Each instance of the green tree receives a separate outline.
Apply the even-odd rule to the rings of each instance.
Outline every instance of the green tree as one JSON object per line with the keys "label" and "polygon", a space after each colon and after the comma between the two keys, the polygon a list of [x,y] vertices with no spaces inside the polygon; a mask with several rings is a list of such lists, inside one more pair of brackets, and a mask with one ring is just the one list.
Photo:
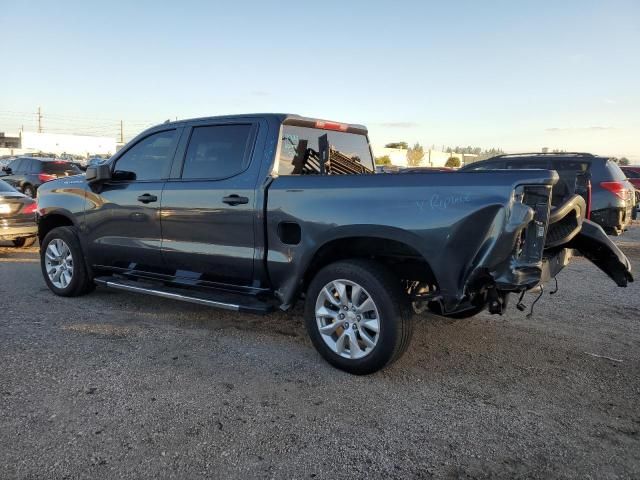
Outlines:
{"label": "green tree", "polygon": [[618,161],[619,165],[623,166],[627,166],[631,164],[630,163],[629,159],[625,157],[621,157]]}
{"label": "green tree", "polygon": [[408,149],[408,145],[407,142],[392,142],[394,143],[389,143],[385,145],[385,148],[402,149]]}
{"label": "green tree", "polygon": [[461,163],[459,158],[457,157],[452,156],[447,159],[447,160],[445,164],[445,167],[450,168],[456,168],[460,167]]}
{"label": "green tree", "polygon": [[407,156],[407,165],[411,167],[415,167],[420,165],[422,160],[424,157],[424,149],[419,143],[415,143],[413,147],[408,149]]}
{"label": "green tree", "polygon": [[387,155],[383,155],[385,156],[376,157],[375,160],[375,164],[378,165],[392,165],[392,163],[390,157]]}

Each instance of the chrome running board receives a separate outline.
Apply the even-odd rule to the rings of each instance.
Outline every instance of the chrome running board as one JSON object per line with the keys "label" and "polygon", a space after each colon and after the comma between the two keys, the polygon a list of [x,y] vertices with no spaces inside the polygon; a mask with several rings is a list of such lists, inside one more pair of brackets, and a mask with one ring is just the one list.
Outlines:
{"label": "chrome running board", "polygon": [[135,285],[130,281],[115,279],[108,277],[98,277],[93,280],[96,284],[110,288],[136,293],[138,293],[160,297],[192,303],[218,308],[235,311],[239,311],[242,309],[240,305],[220,301],[207,298],[203,295],[199,296],[186,295],[175,291],[176,289],[167,290],[159,288]]}

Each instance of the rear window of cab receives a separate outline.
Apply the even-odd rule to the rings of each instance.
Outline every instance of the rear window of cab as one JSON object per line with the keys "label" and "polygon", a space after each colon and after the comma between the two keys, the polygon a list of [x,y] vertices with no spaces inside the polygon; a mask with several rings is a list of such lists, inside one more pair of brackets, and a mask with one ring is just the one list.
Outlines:
{"label": "rear window of cab", "polygon": [[278,175],[298,175],[303,173],[302,169],[307,151],[311,149],[317,154],[320,150],[320,138],[326,135],[330,147],[354,161],[360,163],[370,171],[374,172],[374,164],[367,137],[359,134],[284,124],[282,128],[282,133],[278,169]]}

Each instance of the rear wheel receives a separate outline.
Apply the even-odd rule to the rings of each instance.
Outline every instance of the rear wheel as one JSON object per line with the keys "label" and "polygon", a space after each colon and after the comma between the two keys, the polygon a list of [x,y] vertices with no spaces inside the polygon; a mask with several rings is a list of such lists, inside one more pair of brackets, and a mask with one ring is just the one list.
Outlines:
{"label": "rear wheel", "polygon": [[340,261],[325,267],[316,275],[308,289],[305,306],[305,322],[307,330],[316,349],[333,366],[353,374],[369,374],[381,369],[401,356],[409,345],[412,333],[412,317],[407,296],[402,290],[400,281],[383,266],[374,262],[362,260]]}
{"label": "rear wheel", "polygon": [[49,289],[59,296],[80,296],[94,289],[94,284],[87,268],[75,228],[66,226],[53,229],[45,236],[40,249],[42,273]]}

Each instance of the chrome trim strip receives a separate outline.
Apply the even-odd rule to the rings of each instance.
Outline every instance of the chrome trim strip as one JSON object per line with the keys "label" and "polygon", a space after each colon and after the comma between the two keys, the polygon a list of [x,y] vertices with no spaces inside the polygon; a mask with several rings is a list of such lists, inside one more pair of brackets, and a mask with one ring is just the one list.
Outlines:
{"label": "chrome trim strip", "polygon": [[138,287],[105,280],[95,279],[95,282],[101,285],[112,288],[137,293],[141,293],[165,298],[203,305],[218,308],[236,311],[239,311],[240,307],[239,305],[232,304],[199,298],[186,296],[185,295],[148,288]]}

